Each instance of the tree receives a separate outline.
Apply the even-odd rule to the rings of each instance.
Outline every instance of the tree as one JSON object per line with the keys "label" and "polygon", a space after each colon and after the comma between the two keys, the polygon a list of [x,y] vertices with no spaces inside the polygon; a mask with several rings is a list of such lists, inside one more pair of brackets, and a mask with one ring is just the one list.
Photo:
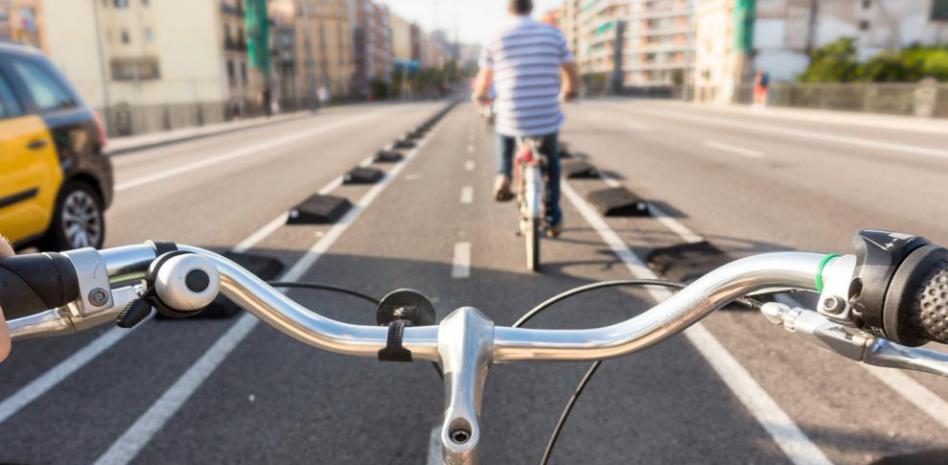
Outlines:
{"label": "tree", "polygon": [[850,37],[838,39],[812,51],[808,68],[797,78],[801,82],[816,82],[820,83],[831,82],[850,82],[858,78],[859,66],[854,39]]}

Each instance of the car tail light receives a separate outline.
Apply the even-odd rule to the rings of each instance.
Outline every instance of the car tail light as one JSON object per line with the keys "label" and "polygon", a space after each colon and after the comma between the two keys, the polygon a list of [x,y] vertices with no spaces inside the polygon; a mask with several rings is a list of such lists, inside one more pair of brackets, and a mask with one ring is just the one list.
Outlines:
{"label": "car tail light", "polygon": [[107,144],[107,136],[104,124],[98,112],[94,111],[93,110],[93,114],[96,125],[100,143],[100,147],[104,150]]}

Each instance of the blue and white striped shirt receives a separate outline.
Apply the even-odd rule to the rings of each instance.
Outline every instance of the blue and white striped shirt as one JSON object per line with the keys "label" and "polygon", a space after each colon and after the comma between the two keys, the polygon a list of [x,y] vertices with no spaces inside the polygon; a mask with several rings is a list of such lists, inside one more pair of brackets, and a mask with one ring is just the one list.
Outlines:
{"label": "blue and white striped shirt", "polygon": [[497,97],[495,101],[496,121],[496,132],[508,136],[540,136],[557,133],[564,120],[559,101],[560,85],[560,66],[574,60],[563,35],[558,29],[535,21],[527,16],[518,17],[500,31],[499,35],[487,42],[481,50],[480,68],[493,70]]}

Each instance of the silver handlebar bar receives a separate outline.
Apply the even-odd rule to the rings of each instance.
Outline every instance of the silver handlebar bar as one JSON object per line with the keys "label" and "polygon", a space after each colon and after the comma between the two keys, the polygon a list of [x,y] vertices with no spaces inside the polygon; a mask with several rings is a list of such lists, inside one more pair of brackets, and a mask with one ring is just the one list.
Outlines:
{"label": "silver handlebar bar", "polygon": [[[818,273],[823,284],[821,299],[847,288],[856,268],[853,255],[826,259],[826,255],[802,252],[778,252],[749,257],[718,268],[647,311],[625,321],[605,327],[576,330],[553,330],[498,327],[474,307],[460,308],[442,320],[438,326],[406,327],[401,344],[416,359],[438,362],[444,374],[446,410],[441,435],[445,464],[476,465],[480,433],[478,420],[484,383],[493,362],[557,360],[598,360],[628,354],[656,344],[680,332],[734,300],[763,289],[784,287],[815,290]],[[302,306],[251,273],[221,255],[196,247],[178,246],[209,261],[218,270],[221,293],[279,331],[316,348],[347,355],[374,357],[387,345],[389,328],[348,324],[321,315]],[[81,300],[64,307],[8,322],[13,339],[73,332],[110,321],[143,291],[142,278],[156,257],[152,244],[103,250],[97,256],[100,263],[85,264],[86,268],[105,267],[112,284],[112,306],[87,310]],[[948,359],[881,340],[846,325],[845,321],[833,318],[845,313],[836,307],[831,314],[769,305],[762,309],[769,320],[850,358],[870,363],[918,369],[948,376]],[[75,260],[94,260],[96,256],[87,250],[70,257]]]}

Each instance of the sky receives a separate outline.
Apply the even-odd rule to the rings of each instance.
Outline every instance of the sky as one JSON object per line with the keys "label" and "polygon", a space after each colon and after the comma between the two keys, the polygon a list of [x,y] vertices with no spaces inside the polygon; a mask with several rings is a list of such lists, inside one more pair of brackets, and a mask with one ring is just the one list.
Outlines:
{"label": "sky", "polygon": [[[506,0],[383,0],[396,14],[410,21],[416,22],[429,31],[438,28],[444,29],[452,35],[457,26],[460,41],[468,43],[480,43],[487,39],[506,15]],[[534,18],[538,18],[540,14],[563,3],[563,0],[535,0]]]}

